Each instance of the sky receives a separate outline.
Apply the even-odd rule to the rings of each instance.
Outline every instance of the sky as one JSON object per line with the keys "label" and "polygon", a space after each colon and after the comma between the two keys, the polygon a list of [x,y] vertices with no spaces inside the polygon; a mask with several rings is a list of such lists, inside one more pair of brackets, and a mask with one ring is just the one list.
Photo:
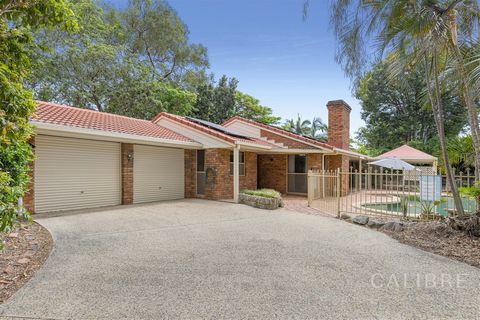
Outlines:
{"label": "sky", "polygon": [[[326,104],[329,100],[343,99],[352,107],[351,120],[351,135],[363,125],[360,115],[360,103],[351,95],[350,82],[334,59],[335,49],[335,40],[332,29],[329,25],[329,0],[311,0],[308,18],[303,20],[303,0],[168,0],[189,29],[191,43],[202,43],[208,50],[211,71],[218,79],[222,74],[239,79],[238,89],[259,99],[261,104],[272,108],[274,114],[284,119],[296,117],[298,113],[306,120],[317,116],[328,122]],[[127,0],[110,0],[121,7],[126,5]]]}

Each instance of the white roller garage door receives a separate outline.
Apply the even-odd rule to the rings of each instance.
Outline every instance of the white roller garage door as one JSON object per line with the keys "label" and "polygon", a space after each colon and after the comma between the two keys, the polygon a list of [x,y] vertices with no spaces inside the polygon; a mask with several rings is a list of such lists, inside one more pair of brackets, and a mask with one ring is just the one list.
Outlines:
{"label": "white roller garage door", "polygon": [[56,211],[88,208],[121,204],[121,152],[119,143],[38,135],[35,139],[35,151],[36,155],[35,168],[35,208],[37,213]]}
{"label": "white roller garage door", "polygon": [[184,150],[180,149],[135,145],[134,150],[134,203],[150,202],[164,200],[180,199],[184,197]]}

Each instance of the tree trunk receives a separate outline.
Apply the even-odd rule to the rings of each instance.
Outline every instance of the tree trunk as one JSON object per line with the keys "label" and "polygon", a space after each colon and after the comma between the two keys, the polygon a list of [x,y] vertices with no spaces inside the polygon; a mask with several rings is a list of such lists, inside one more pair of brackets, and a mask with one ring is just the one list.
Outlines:
{"label": "tree trunk", "polygon": [[465,70],[464,64],[464,60],[461,52],[458,46],[454,42],[453,46],[457,63],[457,70],[458,74],[461,84],[461,95],[463,98],[468,115],[468,119],[471,130],[472,138],[474,146],[475,154],[475,180],[480,182],[480,131],[478,119],[478,113],[476,105],[471,95],[471,90],[470,85],[468,82],[468,76]]}
{"label": "tree trunk", "polygon": [[438,57],[436,52],[434,52],[432,63],[432,70],[433,82],[431,81],[428,68],[428,62],[426,67],[427,81],[427,89],[430,101],[432,105],[434,118],[437,129],[443,159],[446,171],[447,182],[449,185],[452,193],[455,209],[457,214],[462,215],[464,214],[464,208],[455,181],[447,150],[446,140],[444,126],[444,114],[443,105],[441,99],[440,89],[438,75],[437,61]]}

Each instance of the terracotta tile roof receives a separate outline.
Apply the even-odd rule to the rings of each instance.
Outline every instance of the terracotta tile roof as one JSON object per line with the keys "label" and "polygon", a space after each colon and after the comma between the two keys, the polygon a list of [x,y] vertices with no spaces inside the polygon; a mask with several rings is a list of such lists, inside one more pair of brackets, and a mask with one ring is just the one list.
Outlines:
{"label": "terracotta tile roof", "polygon": [[407,145],[402,146],[387,152],[377,157],[377,158],[381,158],[396,157],[400,159],[423,160],[433,160],[437,159],[437,158],[433,156],[414,148]]}
{"label": "terracotta tile roof", "polygon": [[291,132],[274,126],[261,123],[248,119],[239,116],[235,116],[225,121],[222,125],[224,126],[234,121],[235,120],[239,120],[243,122],[251,124],[258,127],[263,128],[267,130],[270,130],[281,135],[289,137],[324,148],[333,149],[334,147],[325,143],[319,141],[315,139],[307,137],[297,134]]}
{"label": "terracotta tile roof", "polygon": [[223,140],[232,143],[241,142],[260,145],[262,146],[278,148],[278,146],[261,139],[255,138],[242,138],[230,135],[210,128],[200,124],[192,121],[184,117],[164,112],[157,114],[157,116],[151,121],[156,123],[158,121],[162,118],[164,118],[172,120],[190,127]]}
{"label": "terracotta tile roof", "polygon": [[50,124],[97,130],[156,138],[186,142],[194,142],[194,141],[180,134],[166,128],[160,126],[150,121],[138,119],[91,110],[78,108],[47,102],[37,101],[37,109],[31,121]]}

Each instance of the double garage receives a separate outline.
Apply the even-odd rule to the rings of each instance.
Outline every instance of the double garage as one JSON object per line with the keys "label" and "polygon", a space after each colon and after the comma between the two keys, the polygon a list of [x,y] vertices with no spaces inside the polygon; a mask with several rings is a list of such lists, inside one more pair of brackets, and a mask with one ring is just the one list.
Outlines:
{"label": "double garage", "polygon": [[[36,156],[34,172],[35,213],[60,211],[118,205],[122,204],[122,152],[121,143],[117,142],[71,138],[43,135],[37,135],[35,139],[35,152]],[[127,162],[133,162],[133,203],[141,203],[165,200],[179,199],[184,197],[184,149],[134,144],[133,151],[127,155]]]}

